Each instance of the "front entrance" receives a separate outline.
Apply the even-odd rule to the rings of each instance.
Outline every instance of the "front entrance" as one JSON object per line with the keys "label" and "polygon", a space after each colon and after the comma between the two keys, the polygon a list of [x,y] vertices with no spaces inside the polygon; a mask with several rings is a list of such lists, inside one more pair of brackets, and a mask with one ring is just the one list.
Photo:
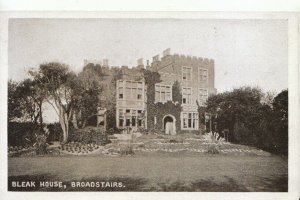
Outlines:
{"label": "front entrance", "polygon": [[176,135],[176,128],[175,124],[176,120],[174,116],[170,115],[166,115],[165,117],[164,115],[163,122],[163,129],[165,130],[165,134],[172,135]]}

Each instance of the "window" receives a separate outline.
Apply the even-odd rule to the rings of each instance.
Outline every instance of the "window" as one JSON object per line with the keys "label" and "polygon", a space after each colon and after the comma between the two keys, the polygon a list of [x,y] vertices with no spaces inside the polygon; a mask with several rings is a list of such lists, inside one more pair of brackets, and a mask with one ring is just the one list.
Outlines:
{"label": "window", "polygon": [[199,88],[199,104],[203,106],[207,100],[208,96],[208,90],[206,89],[201,88],[200,90]]}
{"label": "window", "polygon": [[124,116],[124,114],[123,109],[119,109],[119,115],[120,117]]}
{"label": "window", "polygon": [[163,102],[172,101],[172,87],[170,85],[166,85],[156,84],[155,87],[155,102]]}
{"label": "window", "polygon": [[[124,83],[122,83],[122,87],[120,87],[120,82],[119,85],[119,99],[124,99],[124,96],[125,96],[126,100],[127,99],[134,100],[142,100],[143,95],[143,82],[129,81],[125,81],[126,85],[124,87]],[[125,88],[125,90],[124,89],[120,90],[122,89],[120,88]],[[124,93],[125,91],[125,95],[124,94]]]}
{"label": "window", "polygon": [[119,118],[119,127],[123,127],[124,121],[124,119],[123,118]]}
{"label": "window", "polygon": [[119,118],[119,127],[123,127],[124,125],[124,114],[123,109],[119,109],[119,114],[118,112]]}
{"label": "window", "polygon": [[185,104],[191,104],[191,88],[189,88],[183,87],[182,90],[182,103]]}
{"label": "window", "polygon": [[199,72],[199,76],[200,82],[207,82],[208,80],[208,70],[206,69],[201,69],[200,67]]}
{"label": "window", "polygon": [[198,113],[194,112],[183,112],[182,115],[182,129],[197,130],[198,130]]}
{"label": "window", "polygon": [[136,125],[136,116],[132,116],[132,126],[135,127]]}
{"label": "window", "polygon": [[182,77],[183,81],[191,81],[192,79],[192,68],[191,67],[187,67],[183,66],[182,69]]}
{"label": "window", "polygon": [[142,125],[142,119],[138,119],[138,126],[141,127]]}
{"label": "window", "polygon": [[137,99],[141,100],[142,98],[142,88],[138,88],[137,95]]}
{"label": "window", "polygon": [[130,120],[129,118],[126,118],[126,126],[128,127],[129,126],[130,128],[130,123],[131,125]]}
{"label": "window", "polygon": [[142,110],[138,110],[137,114],[138,112],[137,116],[139,117],[142,117]]}
{"label": "window", "polygon": [[123,99],[123,87],[119,87],[119,92],[118,90],[119,94],[119,99]]}
{"label": "window", "polygon": [[143,127],[143,115],[142,117],[143,110],[129,109],[118,109],[118,115],[119,119],[118,122],[118,127],[125,127],[123,126],[130,127]]}

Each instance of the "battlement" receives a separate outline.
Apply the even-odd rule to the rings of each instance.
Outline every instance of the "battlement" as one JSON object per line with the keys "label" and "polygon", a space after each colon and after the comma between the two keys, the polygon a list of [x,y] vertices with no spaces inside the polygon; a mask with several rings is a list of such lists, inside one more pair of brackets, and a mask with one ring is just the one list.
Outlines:
{"label": "battlement", "polygon": [[175,62],[173,63],[178,63],[184,65],[196,65],[213,66],[214,64],[214,60],[212,59],[200,57],[190,55],[176,54],[178,53],[172,54],[170,52],[170,47],[163,52],[163,55],[160,59],[159,55],[160,56],[159,54],[153,57],[153,60],[151,66],[152,66],[152,70],[156,70],[160,68],[159,65],[163,66],[168,63]]}
{"label": "battlement", "polygon": [[201,63],[210,64],[214,64],[214,60],[212,59],[199,57],[195,56],[179,54],[173,54],[173,59],[174,57],[175,62],[178,61],[185,63],[186,61],[186,63],[203,64]]}

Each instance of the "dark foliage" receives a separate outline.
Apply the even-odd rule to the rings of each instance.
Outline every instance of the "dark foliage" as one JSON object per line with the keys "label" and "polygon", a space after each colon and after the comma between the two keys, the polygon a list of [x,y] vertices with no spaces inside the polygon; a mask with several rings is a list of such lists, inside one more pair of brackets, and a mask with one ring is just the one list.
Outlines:
{"label": "dark foliage", "polygon": [[22,106],[21,108],[22,102],[19,100],[21,99],[21,95],[19,89],[18,90],[19,85],[20,84],[9,79],[8,84],[8,121],[10,121],[16,118],[21,118],[22,116]]}
{"label": "dark foliage", "polygon": [[35,144],[34,144],[36,152],[36,155],[43,155],[47,154],[47,135],[45,134],[35,134]]}
{"label": "dark foliage", "polygon": [[[39,128],[41,127],[32,122],[26,122],[22,123],[18,122],[9,122],[8,125],[8,146],[17,146],[28,147],[33,145],[36,141],[36,134],[38,135],[41,133],[45,133]],[[47,135],[47,143],[49,143],[53,141],[60,141],[62,137],[62,130],[59,123],[54,123],[46,125],[49,131],[49,135]]]}
{"label": "dark foliage", "polygon": [[107,110],[106,115],[106,120],[108,129],[112,129],[115,130],[117,129],[116,124],[116,109],[114,106],[114,108]]}
{"label": "dark foliage", "polygon": [[109,143],[108,137],[107,136],[101,128],[91,127],[87,127],[83,129],[79,129],[70,131],[69,140],[71,142],[79,142],[83,144],[94,144],[103,145]]}
{"label": "dark foliage", "polygon": [[[147,84],[147,122],[148,128],[149,126],[151,130],[162,130],[163,128],[163,117],[169,114],[173,115],[175,117],[176,121],[176,130],[180,130],[180,114],[182,109],[181,106],[182,97],[180,89],[180,85],[178,81],[174,82],[173,86],[172,87],[172,95],[173,101],[169,101],[165,103],[160,103],[162,102],[155,103],[155,84],[161,82],[160,76],[158,72],[153,72],[148,70],[144,70],[145,83]],[[154,121],[154,117],[156,117],[156,126],[154,122]]]}
{"label": "dark foliage", "polygon": [[272,107],[270,105],[262,103],[262,98],[264,94],[258,89],[256,88],[245,87],[245,88],[236,89],[231,92],[222,93],[209,97],[207,104],[206,112],[212,113],[214,117],[213,120],[218,126],[218,132],[221,133],[224,129],[229,129],[229,141],[233,142],[257,147],[274,153],[287,154],[288,146],[288,94],[287,90],[283,91],[273,100]]}
{"label": "dark foliage", "polygon": [[27,147],[32,146],[35,142],[35,134],[34,136],[35,131],[39,129],[34,123],[30,122],[23,123],[13,122],[9,122],[8,125],[8,146],[20,146]]}
{"label": "dark foliage", "polygon": [[48,142],[57,141],[61,141],[62,139],[62,133],[63,135],[62,130],[60,125],[57,121],[56,123],[52,123],[47,125],[47,127],[49,130],[49,135],[47,139]]}

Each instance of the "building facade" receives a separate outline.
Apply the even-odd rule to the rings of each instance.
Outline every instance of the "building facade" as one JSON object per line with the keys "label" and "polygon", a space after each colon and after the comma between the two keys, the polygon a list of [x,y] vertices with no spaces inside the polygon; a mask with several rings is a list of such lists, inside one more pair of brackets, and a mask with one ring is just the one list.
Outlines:
{"label": "building facade", "polygon": [[[117,81],[116,92],[117,97],[116,116],[117,128],[134,127],[141,127],[160,130],[167,134],[176,134],[180,132],[199,132],[203,127],[200,122],[198,110],[199,106],[204,106],[209,95],[216,94],[216,90],[214,86],[214,60],[175,54],[171,55],[168,48],[160,59],[159,55],[153,57],[151,64],[147,63],[146,68],[152,72],[157,72],[160,76],[160,83],[155,83],[154,103],[147,102],[147,86],[142,74],[137,75],[135,78],[131,77],[123,78]],[[173,93],[175,81],[179,86],[182,100],[179,102],[175,102]],[[140,59],[139,61],[139,67],[143,67]],[[178,110],[178,104],[180,104],[180,110]],[[139,80],[136,80],[139,75]]]}
{"label": "building facade", "polygon": [[[217,92],[214,86],[214,61],[211,59],[202,58],[175,54],[171,55],[168,48],[163,54],[163,56],[160,60],[159,55],[154,57],[150,67],[148,68],[152,71],[155,71],[159,73],[161,78],[161,82],[155,85],[155,102],[160,102],[173,101],[172,96],[172,90],[170,90],[175,81],[179,81],[182,97],[182,102],[181,100],[182,110],[180,114],[180,119],[176,119],[175,116],[170,116],[174,124],[176,121],[180,121],[180,131],[197,131],[202,128],[199,119],[198,106],[204,106],[208,96]],[[163,122],[162,129],[168,132],[166,125],[168,122],[161,119]],[[169,116],[166,112],[164,116]]]}
{"label": "building facade", "polygon": [[117,80],[117,100],[116,109],[117,113],[116,114],[116,122],[117,122],[116,126],[121,129],[127,127],[140,127],[147,128],[146,111],[146,100],[145,83],[144,81],[124,80]]}

